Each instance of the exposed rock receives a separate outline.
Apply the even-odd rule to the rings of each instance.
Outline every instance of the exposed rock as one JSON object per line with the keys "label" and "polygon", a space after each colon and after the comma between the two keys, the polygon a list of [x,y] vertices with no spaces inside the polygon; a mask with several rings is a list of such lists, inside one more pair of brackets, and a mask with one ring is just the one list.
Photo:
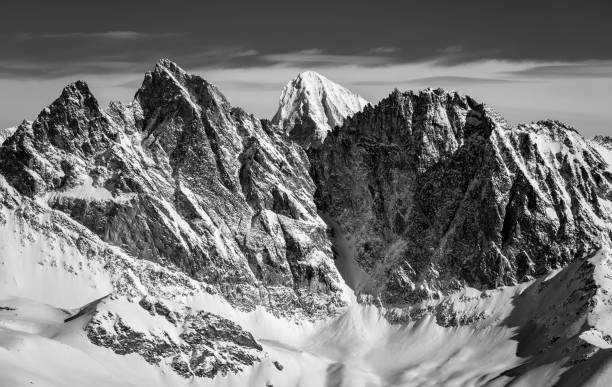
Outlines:
{"label": "exposed rock", "polygon": [[383,301],[389,305],[415,302],[459,289],[467,285],[482,289],[514,284],[533,278],[587,255],[610,240],[611,209],[610,204],[612,177],[607,159],[574,130],[556,121],[544,121],[512,128],[494,112],[467,97],[438,90],[426,90],[417,94],[394,92],[374,108],[369,107],[347,120],[342,127],[333,131],[319,149],[311,149],[312,175],[317,185],[315,199],[319,209],[337,223],[357,241],[357,263],[374,278]]}
{"label": "exposed rock", "polygon": [[[152,330],[146,331],[139,330],[140,324],[131,325],[124,317],[103,307],[98,309],[85,328],[88,337],[93,344],[112,349],[115,353],[123,355],[131,353],[138,353],[149,363],[157,365],[164,361],[183,377],[189,378],[194,376],[212,378],[219,374],[236,373],[260,360],[261,347],[254,339],[250,333],[246,332],[238,325],[227,319],[207,312],[201,311],[181,315],[173,314],[173,322],[168,317],[167,309],[162,309],[162,313],[156,313],[160,310],[159,301],[154,308],[147,309],[152,305],[143,299],[139,304],[153,316],[163,316],[174,325],[170,327],[160,324]],[[172,329],[177,325],[177,329]]]}
{"label": "exposed rock", "polygon": [[312,197],[314,186],[308,174],[308,160],[302,149],[289,141],[287,137],[239,109],[233,108],[216,88],[198,76],[189,75],[169,60],[161,60],[146,76],[132,104],[113,103],[106,112],[101,109],[85,83],[80,81],[66,87],[59,98],[42,112],[32,125],[21,125],[0,151],[0,169],[10,183],[23,194],[45,201],[52,207],[64,212],[111,244],[134,256],[177,268],[195,279],[214,285],[234,304],[247,311],[261,304],[278,314],[291,315],[301,314],[314,318],[332,314],[343,307],[340,279],[332,262],[331,245],[325,234],[326,225],[318,216]]}

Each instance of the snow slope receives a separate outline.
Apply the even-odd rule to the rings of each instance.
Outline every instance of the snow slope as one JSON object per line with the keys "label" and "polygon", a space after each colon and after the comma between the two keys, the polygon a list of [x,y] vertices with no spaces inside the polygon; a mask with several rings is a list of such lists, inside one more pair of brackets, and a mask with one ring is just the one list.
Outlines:
{"label": "snow slope", "polygon": [[[305,387],[328,386],[501,386],[513,381],[513,385],[542,386],[579,381],[576,385],[597,386],[606,381],[611,357],[610,346],[599,332],[609,334],[609,297],[604,289],[612,273],[612,255],[604,250],[587,261],[579,262],[548,277],[528,284],[484,292],[464,291],[438,303],[452,302],[456,313],[466,316],[482,316],[479,324],[442,327],[432,314],[401,325],[389,323],[381,310],[373,306],[354,304],[341,316],[323,322],[298,324],[274,317],[262,310],[245,313],[234,310],[216,296],[202,299],[199,307],[214,310],[252,330],[266,352],[261,361],[237,374],[208,378],[183,379],[163,365],[157,367],[134,355],[118,355],[106,348],[95,346],[84,336],[83,329],[91,315],[87,313],[67,323],[64,319],[77,311],[59,309],[37,302],[13,298],[0,300],[0,364],[4,372],[0,373],[0,384],[8,386],[25,385],[30,382],[44,386],[78,386],[86,380],[92,385],[161,386],[296,386]],[[150,319],[134,302],[120,298],[100,301],[95,310],[110,310],[127,318],[129,326],[148,332],[166,328],[169,335],[180,334],[162,320]],[[530,353],[531,342],[547,340],[550,334],[559,335],[553,350]],[[594,355],[577,362],[575,356],[586,349]],[[525,333],[530,331],[536,334],[536,340]],[[594,283],[597,289],[588,293]]]}

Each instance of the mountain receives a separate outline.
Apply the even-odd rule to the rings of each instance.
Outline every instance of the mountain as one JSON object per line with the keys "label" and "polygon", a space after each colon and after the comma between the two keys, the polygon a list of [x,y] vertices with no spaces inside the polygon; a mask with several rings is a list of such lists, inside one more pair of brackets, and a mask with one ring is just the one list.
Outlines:
{"label": "mountain", "polygon": [[352,259],[371,277],[375,287],[366,291],[379,296],[387,306],[412,303],[468,287],[487,289],[529,281],[591,254],[603,245],[609,245],[612,235],[612,165],[607,151],[582,138],[574,129],[554,120],[511,127],[494,111],[466,96],[429,89],[417,93],[396,91],[376,105],[356,114],[329,135],[322,146],[311,152],[312,174],[317,185],[315,200],[320,211],[338,225],[338,229],[354,243]]}
{"label": "mountain", "polygon": [[[0,129],[0,144],[2,143],[16,131],[17,127],[9,127],[11,128]],[[25,121],[21,124],[26,125],[30,124],[28,123],[30,122]]]}
{"label": "mountain", "polygon": [[[312,200],[314,186],[307,173],[307,160],[304,151],[270,129],[269,125],[231,106],[217,89],[199,77],[189,75],[170,61],[162,60],[146,76],[132,103],[128,105],[112,104],[107,112],[102,110],[84,82],[77,82],[66,87],[59,98],[42,112],[32,125],[19,127],[0,152],[1,170],[8,182],[22,194],[45,202],[50,208],[62,211],[109,243],[138,258],[171,265],[195,279],[219,286],[220,292],[245,310],[269,302],[281,315],[286,308],[292,314],[295,305],[310,317],[335,305],[341,306],[339,278],[330,260],[330,244],[325,237],[325,224],[318,216]],[[320,290],[320,299],[304,289]]]}
{"label": "mountain", "polygon": [[305,148],[316,147],[321,144],[327,135],[334,127],[342,124],[345,118],[363,109],[369,102],[358,95],[313,71],[307,71],[300,74],[286,85],[282,91],[277,112],[271,122],[280,127],[289,134],[291,138]]}
{"label": "mountain", "polygon": [[[71,83],[37,117],[5,132],[0,157],[0,385],[94,386],[350,386],[483,385],[604,386],[612,375],[611,275],[612,143],[607,136],[586,140],[574,129],[553,119],[512,127],[492,109],[465,95],[439,90],[395,92],[375,105],[341,116],[323,142],[296,144],[294,135],[268,120],[260,120],[231,105],[214,85],[162,59],[146,75],[132,102],[101,107],[85,82]],[[332,106],[349,106],[353,94],[336,93]],[[309,117],[296,109],[296,117]]]}
{"label": "mountain", "polygon": [[[234,373],[260,359],[261,346],[237,325],[199,306],[197,300],[177,301],[181,294],[190,293],[189,298],[213,294],[239,311],[254,311],[260,306],[274,315],[303,321],[336,315],[346,304],[344,286],[332,260],[331,246],[323,220],[317,215],[313,200],[314,185],[308,174],[307,154],[283,134],[238,108],[232,108],[220,91],[200,77],[189,75],[169,60],[161,60],[146,77],[131,104],[112,103],[107,111],[101,108],[85,82],[79,81],[67,86],[56,101],[44,109],[33,123],[22,123],[4,143],[0,155],[7,212],[4,225],[11,239],[2,245],[5,250],[25,245],[26,252],[5,253],[3,264],[11,268],[2,282],[3,294],[74,309],[98,299],[82,317],[90,342],[112,349],[117,354],[138,353],[150,364],[164,364],[185,377]],[[61,279],[60,289],[45,292],[55,287],[54,278]],[[20,263],[26,255],[34,262]],[[79,279],[64,279],[72,274]]]}

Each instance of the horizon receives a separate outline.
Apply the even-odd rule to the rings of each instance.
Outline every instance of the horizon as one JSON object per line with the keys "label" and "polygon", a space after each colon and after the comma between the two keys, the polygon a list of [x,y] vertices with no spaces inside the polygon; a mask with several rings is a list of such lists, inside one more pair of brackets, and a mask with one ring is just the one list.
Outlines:
{"label": "horizon", "polygon": [[[539,121],[553,120],[561,122],[573,128],[581,135],[586,138],[591,138],[597,136],[608,136],[612,135],[612,131],[604,129],[601,134],[596,131],[590,135],[583,132],[580,127],[576,127],[570,122],[554,117],[545,117],[535,118],[528,120],[517,121],[511,119],[493,105],[476,97],[473,94],[463,93],[459,90],[452,88],[425,86],[420,88],[406,89],[401,89],[392,86],[386,93],[383,92],[379,98],[375,100],[370,99],[352,89],[348,88],[347,89],[366,99],[372,106],[376,106],[380,101],[386,98],[396,89],[403,93],[406,92],[419,92],[430,89],[436,89],[440,88],[447,92],[456,92],[462,95],[469,96],[478,102],[483,104],[496,111],[513,126],[532,123]],[[132,97],[120,99],[109,96],[104,96],[100,98],[95,87],[86,79],[76,79],[65,84],[58,89],[56,95],[45,104],[40,107],[37,112],[30,117],[25,117],[15,123],[7,125],[0,126],[0,129],[8,128],[17,126],[25,120],[34,121],[42,110],[51,104],[59,97],[63,89],[69,85],[81,81],[87,84],[91,92],[103,109],[107,108],[111,102],[119,102],[130,103],[141,85],[134,81],[135,87],[132,92]],[[231,106],[243,108],[247,113],[252,114],[259,119],[266,119],[270,120],[277,111],[279,99],[283,88],[300,75],[306,72],[313,72],[326,78],[330,81],[345,87],[344,84],[337,82],[319,71],[311,69],[304,69],[297,73],[280,87],[277,94],[278,96],[275,107],[271,113],[266,116],[259,115],[245,107],[248,103],[244,105],[237,105],[233,103],[232,99],[218,84],[202,75],[185,69],[178,63],[169,58],[160,58],[155,63],[165,59],[169,60],[185,70],[188,74],[201,76],[203,79],[217,87],[228,100]],[[141,78],[155,66],[155,64],[143,73]]]}
{"label": "horizon", "polygon": [[605,17],[612,11],[612,4],[589,0],[577,8],[569,1],[544,1],[533,4],[523,0],[507,4],[492,5],[484,0],[474,0],[469,8],[448,0],[425,5],[415,2],[385,2],[376,8],[366,1],[311,2],[295,5],[276,0],[268,1],[266,7],[244,2],[238,7],[214,1],[203,4],[179,0],[171,6],[158,2],[133,1],[126,4],[114,0],[85,7],[75,0],[53,4],[40,0],[25,0],[0,14],[0,100],[0,127],[11,127],[26,119],[34,119],[39,112],[56,98],[65,85],[77,79],[85,80],[104,107],[112,100],[129,101],[140,84],[144,73],[160,58],[168,57],[190,73],[197,74],[218,87],[231,103],[261,118],[271,118],[277,109],[280,93],[285,84],[302,71],[313,70],[374,103],[396,88],[403,91],[439,87],[469,96],[492,107],[513,124],[548,119],[560,120],[576,128],[586,137],[611,134],[612,49],[606,37],[612,36],[612,26]]}

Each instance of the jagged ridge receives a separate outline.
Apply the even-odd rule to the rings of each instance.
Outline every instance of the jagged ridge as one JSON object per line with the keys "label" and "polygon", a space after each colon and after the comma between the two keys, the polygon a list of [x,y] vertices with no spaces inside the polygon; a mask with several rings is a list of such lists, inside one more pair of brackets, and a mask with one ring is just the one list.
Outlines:
{"label": "jagged ridge", "polygon": [[316,200],[318,208],[332,218],[356,243],[356,261],[373,277],[378,288],[374,290],[387,304],[409,303],[459,289],[467,285],[483,289],[526,281],[585,256],[610,241],[610,196],[612,179],[605,157],[573,130],[553,120],[512,128],[494,112],[469,98],[439,90],[426,90],[418,93],[396,91],[373,108],[368,108],[347,120],[341,128],[334,130],[319,149],[310,151],[313,177],[317,185]]}

